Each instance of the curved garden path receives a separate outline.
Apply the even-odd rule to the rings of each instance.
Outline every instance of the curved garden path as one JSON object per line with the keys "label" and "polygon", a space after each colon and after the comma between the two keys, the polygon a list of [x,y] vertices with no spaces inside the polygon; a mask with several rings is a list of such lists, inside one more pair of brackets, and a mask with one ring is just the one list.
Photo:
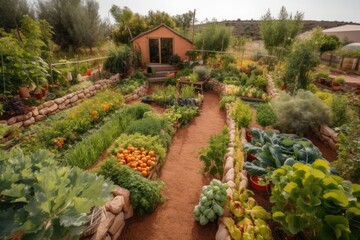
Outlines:
{"label": "curved garden path", "polygon": [[161,170],[160,179],[166,183],[166,188],[163,193],[167,200],[152,213],[141,217],[133,217],[126,221],[125,227],[120,239],[133,240],[143,239],[152,240],[205,240],[214,239],[217,229],[217,222],[211,223],[203,227],[193,219],[193,208],[198,202],[202,186],[209,183],[211,179],[206,179],[200,171],[203,165],[201,161],[197,157],[199,149],[208,145],[207,143],[210,136],[219,133],[225,126],[225,113],[219,110],[219,98],[215,93],[211,92],[205,94],[200,116],[196,117],[194,121],[186,128],[178,130],[173,139],[167,155],[166,162]]}

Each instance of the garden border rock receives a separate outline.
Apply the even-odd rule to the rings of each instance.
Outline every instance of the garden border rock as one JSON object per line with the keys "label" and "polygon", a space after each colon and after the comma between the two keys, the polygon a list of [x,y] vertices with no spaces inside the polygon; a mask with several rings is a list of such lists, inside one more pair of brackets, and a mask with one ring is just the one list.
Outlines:
{"label": "garden border rock", "polygon": [[[25,114],[20,115],[12,117],[6,121],[6,125],[13,125],[19,127],[27,127],[39,121],[46,119],[48,115],[56,113],[72,107],[84,101],[84,99],[93,97],[96,93],[102,90],[108,88],[112,84],[120,79],[119,74],[116,74],[109,79],[99,80],[93,85],[78,91],[74,92],[53,100],[48,101],[36,107],[33,107],[31,111]],[[124,96],[125,101],[128,102],[134,100],[138,98],[146,95],[148,90],[148,83],[146,82],[132,93]]]}

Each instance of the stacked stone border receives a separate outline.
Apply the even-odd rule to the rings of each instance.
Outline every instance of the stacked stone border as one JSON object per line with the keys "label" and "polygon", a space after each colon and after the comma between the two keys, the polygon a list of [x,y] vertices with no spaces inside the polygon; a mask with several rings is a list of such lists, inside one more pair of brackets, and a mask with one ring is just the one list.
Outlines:
{"label": "stacked stone border", "polygon": [[[98,92],[109,87],[113,83],[119,80],[119,73],[106,80],[99,80],[93,85],[87,88],[65,95],[65,96],[48,101],[36,107],[33,107],[31,111],[25,114],[12,117],[6,121],[2,121],[4,124],[17,126],[18,128],[27,127],[39,121],[46,119],[48,115],[56,113],[72,107],[82,102],[87,98],[91,98]],[[144,85],[139,87],[132,93],[124,96],[126,102],[128,102],[137,99],[142,96],[146,95],[148,89],[148,85],[146,82]]]}
{"label": "stacked stone border", "polygon": [[108,200],[103,208],[104,210],[102,214],[101,213],[101,218],[97,226],[89,225],[89,229],[94,229],[90,231],[85,230],[81,238],[81,239],[92,240],[118,240],[123,230],[125,225],[125,221],[133,216],[134,212],[133,208],[130,202],[130,192],[126,189],[119,186],[116,186],[112,193],[114,198]]}

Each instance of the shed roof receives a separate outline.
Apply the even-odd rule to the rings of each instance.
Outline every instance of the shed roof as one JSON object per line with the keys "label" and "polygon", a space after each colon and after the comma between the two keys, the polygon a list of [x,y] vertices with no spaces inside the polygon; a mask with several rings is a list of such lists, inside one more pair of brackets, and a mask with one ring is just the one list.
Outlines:
{"label": "shed roof", "polygon": [[360,25],[345,25],[341,26],[332,28],[330,28],[322,31],[326,33],[335,32],[347,32],[352,31],[350,32],[356,31],[360,31]]}
{"label": "shed roof", "polygon": [[193,43],[193,42],[184,36],[177,32],[171,28],[164,24],[161,24],[153,28],[138,35],[132,39],[131,40],[132,42],[138,38],[139,38],[156,30],[162,27],[165,27],[166,28],[175,34],[187,41],[191,43],[192,45]]}

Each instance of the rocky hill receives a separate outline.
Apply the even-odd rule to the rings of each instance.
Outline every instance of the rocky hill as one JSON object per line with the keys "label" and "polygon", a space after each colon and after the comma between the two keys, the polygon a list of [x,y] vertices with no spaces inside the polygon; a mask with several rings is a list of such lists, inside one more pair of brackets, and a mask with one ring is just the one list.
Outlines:
{"label": "rocky hill", "polygon": [[[226,26],[233,27],[233,34],[236,36],[243,36],[251,38],[254,40],[259,40],[260,38],[260,31],[259,27],[260,25],[260,21],[258,20],[236,20],[234,21],[225,21],[223,22]],[[357,24],[355,23],[344,22],[332,21],[322,21],[304,20],[304,27],[302,32],[305,32],[310,30],[316,27],[320,27],[324,29],[331,28],[347,24]],[[199,24],[195,26],[198,29],[206,25],[207,24]]]}

